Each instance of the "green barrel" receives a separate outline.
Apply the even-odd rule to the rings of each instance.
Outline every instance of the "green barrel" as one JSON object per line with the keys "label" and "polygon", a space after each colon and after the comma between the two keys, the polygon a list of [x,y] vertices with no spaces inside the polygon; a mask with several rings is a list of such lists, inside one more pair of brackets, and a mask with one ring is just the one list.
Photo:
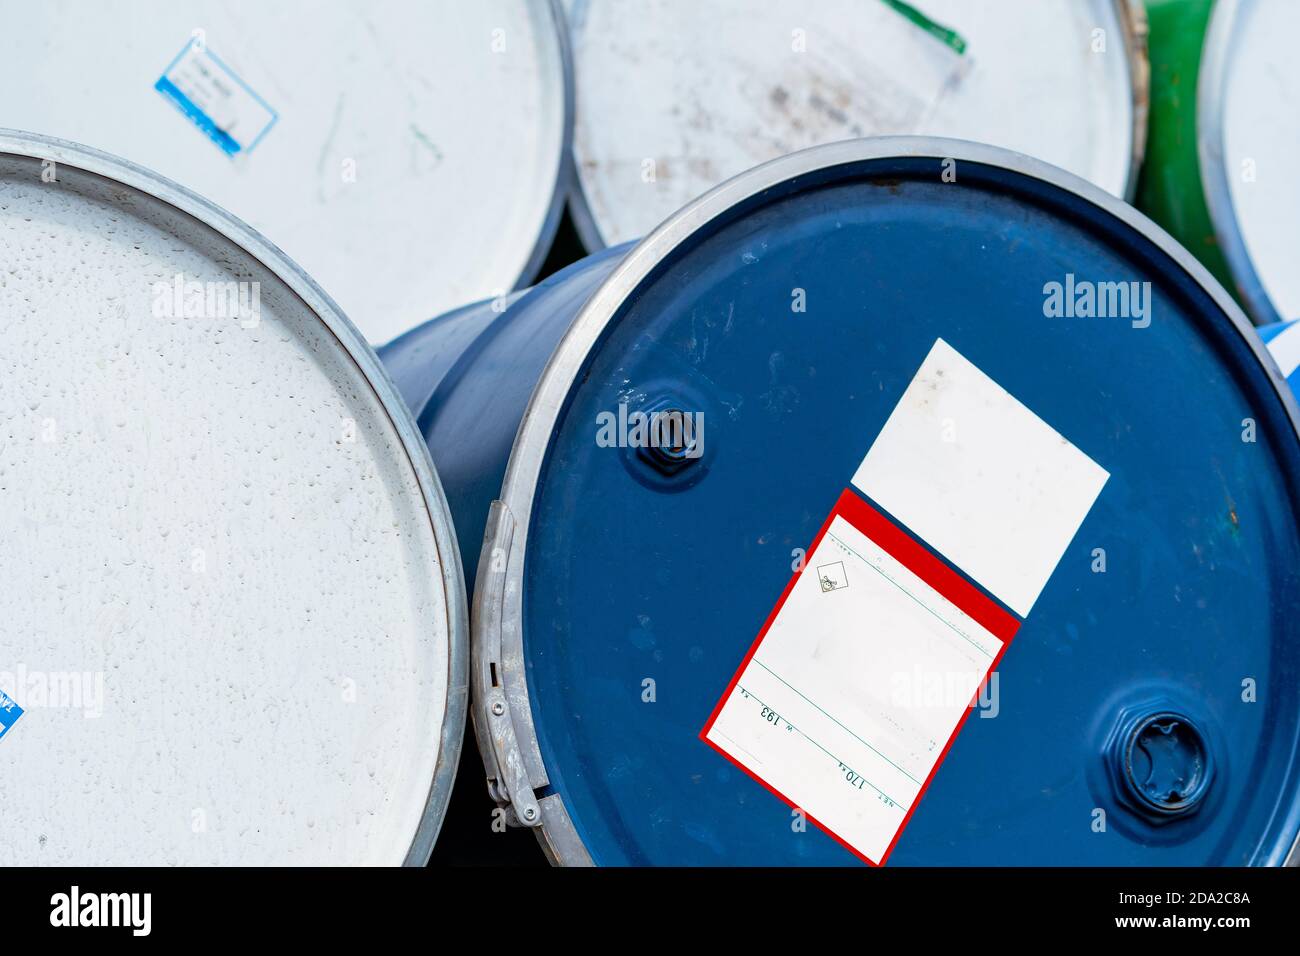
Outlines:
{"label": "green barrel", "polygon": [[1136,205],[1193,253],[1230,292],[1242,299],[1217,241],[1206,199],[1198,153],[1197,125],[1198,85],[1201,57],[1214,0],[1146,0],[1149,24],[1148,44],[1151,72],[1151,98],[1146,156],[1137,192]]}

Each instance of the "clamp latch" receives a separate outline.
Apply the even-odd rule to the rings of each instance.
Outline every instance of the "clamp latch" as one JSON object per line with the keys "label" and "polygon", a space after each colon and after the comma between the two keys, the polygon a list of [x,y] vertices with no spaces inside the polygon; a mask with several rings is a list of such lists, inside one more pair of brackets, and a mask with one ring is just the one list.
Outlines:
{"label": "clamp latch", "polygon": [[524,690],[516,687],[516,696],[506,684],[502,636],[507,593],[507,566],[515,528],[514,516],[502,501],[494,501],[489,511],[478,569],[471,621],[472,644],[471,669],[474,726],[487,776],[490,797],[507,812],[507,822],[514,826],[539,827],[542,821],[541,809],[529,779],[515,730],[513,708],[528,706]]}

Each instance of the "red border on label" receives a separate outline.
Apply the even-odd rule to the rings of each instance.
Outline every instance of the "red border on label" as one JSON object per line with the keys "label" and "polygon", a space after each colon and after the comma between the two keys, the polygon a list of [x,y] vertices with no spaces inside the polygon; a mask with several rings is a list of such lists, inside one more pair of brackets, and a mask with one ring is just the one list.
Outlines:
{"label": "red border on label", "polygon": [[[835,517],[839,516],[871,540],[1002,642],[1002,648],[990,664],[979,687],[940,753],[880,860],[872,860],[811,815],[806,815],[815,825],[856,857],[871,866],[883,866],[886,862],[969,716],[990,675],[996,668],[1021,622],[933,555],[923,546],[850,489],[844,489],[806,553],[810,556],[823,539]],[[699,734],[701,740],[791,808],[798,809],[797,804],[708,738],[708,734],[802,573],[802,569],[794,573]]]}

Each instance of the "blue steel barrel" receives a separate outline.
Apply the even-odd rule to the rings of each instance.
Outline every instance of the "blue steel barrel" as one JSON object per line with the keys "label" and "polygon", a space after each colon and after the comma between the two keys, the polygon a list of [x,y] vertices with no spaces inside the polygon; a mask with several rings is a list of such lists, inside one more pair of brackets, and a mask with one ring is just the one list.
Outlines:
{"label": "blue steel barrel", "polygon": [[[538,836],[552,861],[575,864],[844,864],[855,857],[703,742],[701,731],[823,522],[938,338],[943,340],[1110,473],[998,665],[997,704],[965,722],[895,845],[892,864],[1267,865],[1286,862],[1300,831],[1300,650],[1292,623],[1300,616],[1300,449],[1296,406],[1237,306],[1191,257],[1137,212],[1073,176],[1013,153],[954,141],[909,139],[845,142],[782,158],[732,180],[678,213],[636,247],[587,259],[512,301],[471,307],[424,325],[381,352],[434,453],[476,588],[472,615],[474,718],[493,796]],[[598,440],[598,426],[619,409],[703,412],[703,447],[644,453]],[[1062,287],[1137,282],[1129,314],[1051,306]]]}
{"label": "blue steel barrel", "polygon": [[1263,326],[1259,331],[1260,335],[1277,363],[1282,374],[1296,394],[1300,395],[1300,319]]}
{"label": "blue steel barrel", "polygon": [[449,459],[440,477],[457,525],[467,582],[474,580],[489,507],[499,494],[510,451],[530,397],[546,363],[577,310],[620,261],[630,246],[623,245],[589,256],[523,293],[470,305],[431,320],[380,348],[379,353],[431,449],[448,449]]}

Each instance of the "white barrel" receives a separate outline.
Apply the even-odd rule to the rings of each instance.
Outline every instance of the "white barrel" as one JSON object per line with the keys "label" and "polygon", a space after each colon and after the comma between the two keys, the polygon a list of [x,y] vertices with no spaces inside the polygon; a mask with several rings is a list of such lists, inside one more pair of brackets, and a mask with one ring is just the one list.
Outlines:
{"label": "white barrel", "polygon": [[873,135],[926,134],[980,141],[1032,155],[1083,177],[1119,196],[1132,194],[1144,146],[1147,93],[1144,16],[1139,4],[1124,0],[770,0],[627,0],[617,3],[568,0],[576,89],[574,217],[579,233],[591,250],[640,237],[683,205],[729,177],[777,156],[822,143]]}
{"label": "white barrel", "polygon": [[464,727],[467,656],[463,580],[443,494],[415,426],[369,347],[319,288],[261,237],[204,201],[143,169],[69,144],[0,131],[0,540],[0,707],[0,856],[6,865],[391,864],[426,861],[446,808]]}
{"label": "white barrel", "polygon": [[1290,0],[1218,0],[1208,25],[1200,73],[1197,110],[1198,150],[1206,199],[1217,238],[1241,298],[1255,321],[1261,324],[1300,318],[1300,276],[1295,267],[1300,241],[1300,182],[1294,174],[1294,157],[1300,153],[1300,64],[1297,60],[1294,41],[1300,28],[1300,5]]}
{"label": "white barrel", "polygon": [[253,225],[315,278],[376,345],[451,307],[529,284],[549,247],[563,203],[561,176],[570,125],[567,51],[557,8],[548,0],[273,0],[41,0],[0,0],[0,126],[65,138],[119,155],[187,186]]}

